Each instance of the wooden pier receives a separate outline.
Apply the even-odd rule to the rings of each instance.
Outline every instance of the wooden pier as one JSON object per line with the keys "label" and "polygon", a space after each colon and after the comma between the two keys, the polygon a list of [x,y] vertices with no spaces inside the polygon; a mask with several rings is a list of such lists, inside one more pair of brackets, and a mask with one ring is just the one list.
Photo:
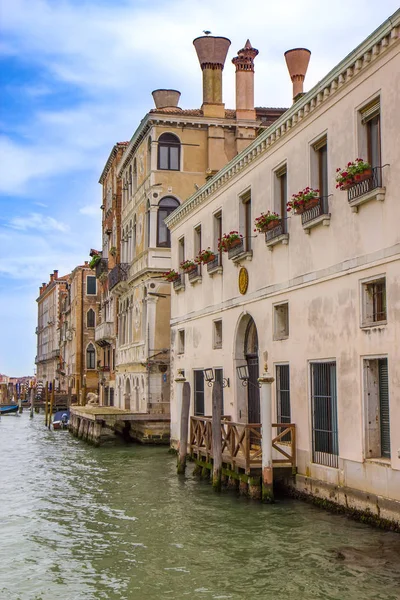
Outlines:
{"label": "wooden pier", "polygon": [[70,429],[72,434],[81,439],[95,445],[100,445],[108,441],[115,440],[118,435],[127,441],[133,441],[145,444],[169,444],[170,438],[170,414],[159,414],[137,413],[114,407],[85,405],[87,406],[71,406]]}

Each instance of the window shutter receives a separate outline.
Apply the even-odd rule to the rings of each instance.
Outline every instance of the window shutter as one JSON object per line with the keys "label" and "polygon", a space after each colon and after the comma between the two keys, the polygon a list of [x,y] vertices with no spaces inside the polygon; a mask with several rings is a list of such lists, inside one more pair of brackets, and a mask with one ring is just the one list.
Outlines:
{"label": "window shutter", "polygon": [[287,173],[287,164],[285,163],[284,165],[275,171],[275,174],[277,178],[281,177]]}
{"label": "window shutter", "polygon": [[361,110],[362,123],[364,124],[366,123],[375,117],[379,114],[380,114],[380,99],[378,98]]}
{"label": "window shutter", "polygon": [[314,151],[319,151],[319,150],[327,145],[327,135],[325,135],[312,145],[314,146],[313,147]]}

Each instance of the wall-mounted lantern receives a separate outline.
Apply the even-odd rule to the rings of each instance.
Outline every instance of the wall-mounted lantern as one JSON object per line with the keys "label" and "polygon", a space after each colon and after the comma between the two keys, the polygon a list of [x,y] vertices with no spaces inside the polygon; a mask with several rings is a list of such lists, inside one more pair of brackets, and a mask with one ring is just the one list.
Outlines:
{"label": "wall-mounted lantern", "polygon": [[[214,369],[212,368],[207,368],[203,370],[204,378],[207,383],[209,387],[212,387],[213,383],[215,383],[215,376]],[[229,378],[223,378],[222,381],[222,386],[223,388],[231,386],[230,385],[230,383]]]}

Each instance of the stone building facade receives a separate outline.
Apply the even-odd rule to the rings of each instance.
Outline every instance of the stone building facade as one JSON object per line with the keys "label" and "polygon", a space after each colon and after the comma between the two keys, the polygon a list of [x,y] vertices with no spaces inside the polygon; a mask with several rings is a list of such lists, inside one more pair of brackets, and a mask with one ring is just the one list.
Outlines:
{"label": "stone building facade", "polygon": [[66,289],[62,293],[62,298],[60,304],[60,372],[61,390],[66,391],[70,386],[72,394],[77,396],[78,400],[83,387],[85,384],[87,392],[98,392],[101,378],[101,372],[98,368],[100,363],[99,350],[95,342],[95,330],[100,302],[100,293],[95,271],[86,263],[75,268],[68,277]]}
{"label": "stone building facade", "polygon": [[121,193],[122,185],[121,180],[117,178],[117,168],[128,142],[119,142],[114,145],[98,182],[102,185],[102,249],[99,255],[101,257],[95,268],[100,294],[100,304],[95,331],[95,339],[98,350],[100,378],[99,401],[101,405],[113,406],[115,394],[115,359],[117,335],[117,305],[114,296],[110,293],[108,275],[121,261],[120,253],[121,223]]}
{"label": "stone building facade", "polygon": [[38,320],[36,329],[37,339],[37,354],[35,360],[37,367],[37,372],[36,376],[38,381],[44,382],[56,380],[56,390],[60,385],[59,372],[60,362],[60,347],[59,342],[60,326],[59,317],[60,299],[67,286],[66,277],[58,278],[58,271],[54,270],[48,283],[43,283],[39,290],[39,296],[36,301],[38,306]]}
{"label": "stone building facade", "polygon": [[[191,415],[211,415],[211,388],[204,384],[204,369],[213,368],[214,379],[225,380],[223,412],[236,422],[260,422],[260,402],[257,381],[263,352],[268,352],[269,369],[273,377],[273,422],[295,423],[297,444],[297,489],[400,521],[400,291],[400,207],[397,193],[400,185],[399,106],[400,72],[400,14],[399,10],[306,94],[296,85],[305,73],[308,51],[301,49],[287,61],[296,88],[294,105],[166,219],[172,239],[172,267],[178,270],[183,243],[187,258],[197,255],[197,229],[202,228],[202,245],[216,251],[215,263],[202,268],[201,278],[194,281],[185,276],[184,285],[173,291],[171,305],[172,373],[183,372],[191,387]],[[372,170],[344,190],[336,188],[336,169],[360,157],[372,164]],[[287,211],[287,200],[307,187],[318,190],[317,201],[299,214]],[[261,234],[254,231],[256,218],[270,210],[281,217],[278,227]],[[242,243],[228,253],[217,251],[218,237],[236,230],[244,237]],[[176,384],[171,385],[171,437],[175,445],[179,437]],[[239,380],[238,366],[247,368],[247,379]]]}
{"label": "stone building facade", "polygon": [[[236,64],[238,85],[237,110],[226,110],[222,97],[222,72],[230,42],[225,38],[206,36],[193,40],[203,74],[203,103],[200,109],[181,109],[178,105],[180,93],[174,90],[155,90],[153,94],[156,107],[144,117],[126,149],[116,171],[122,182],[122,204],[120,260],[110,272],[108,287],[118,306],[118,339],[116,355],[117,406],[137,412],[169,412],[170,377],[170,286],[161,275],[170,268],[170,234],[164,222],[165,218],[209,178],[256,138],[257,131],[281,115],[284,109],[254,109],[253,60],[258,52],[248,42],[238,55]],[[198,229],[197,236],[198,250],[202,248],[202,233]],[[186,249],[181,247],[181,261],[185,258]],[[246,62],[247,70],[241,67]]]}

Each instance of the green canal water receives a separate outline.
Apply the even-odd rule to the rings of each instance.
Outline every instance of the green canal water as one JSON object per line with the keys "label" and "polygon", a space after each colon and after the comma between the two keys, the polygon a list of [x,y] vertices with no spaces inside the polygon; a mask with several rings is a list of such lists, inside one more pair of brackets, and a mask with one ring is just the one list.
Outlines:
{"label": "green canal water", "polygon": [[0,599],[5,600],[71,600],[246,599],[301,600],[398,600],[400,596],[400,535],[376,530],[291,499],[267,506],[225,493],[218,497],[207,483],[193,479],[189,465],[186,479],[175,475],[175,459],[163,448],[150,448],[131,445],[96,449],[78,441],[66,432],[52,432],[44,428],[43,415],[35,415],[33,420],[25,413],[21,416],[5,416],[0,421]]}

